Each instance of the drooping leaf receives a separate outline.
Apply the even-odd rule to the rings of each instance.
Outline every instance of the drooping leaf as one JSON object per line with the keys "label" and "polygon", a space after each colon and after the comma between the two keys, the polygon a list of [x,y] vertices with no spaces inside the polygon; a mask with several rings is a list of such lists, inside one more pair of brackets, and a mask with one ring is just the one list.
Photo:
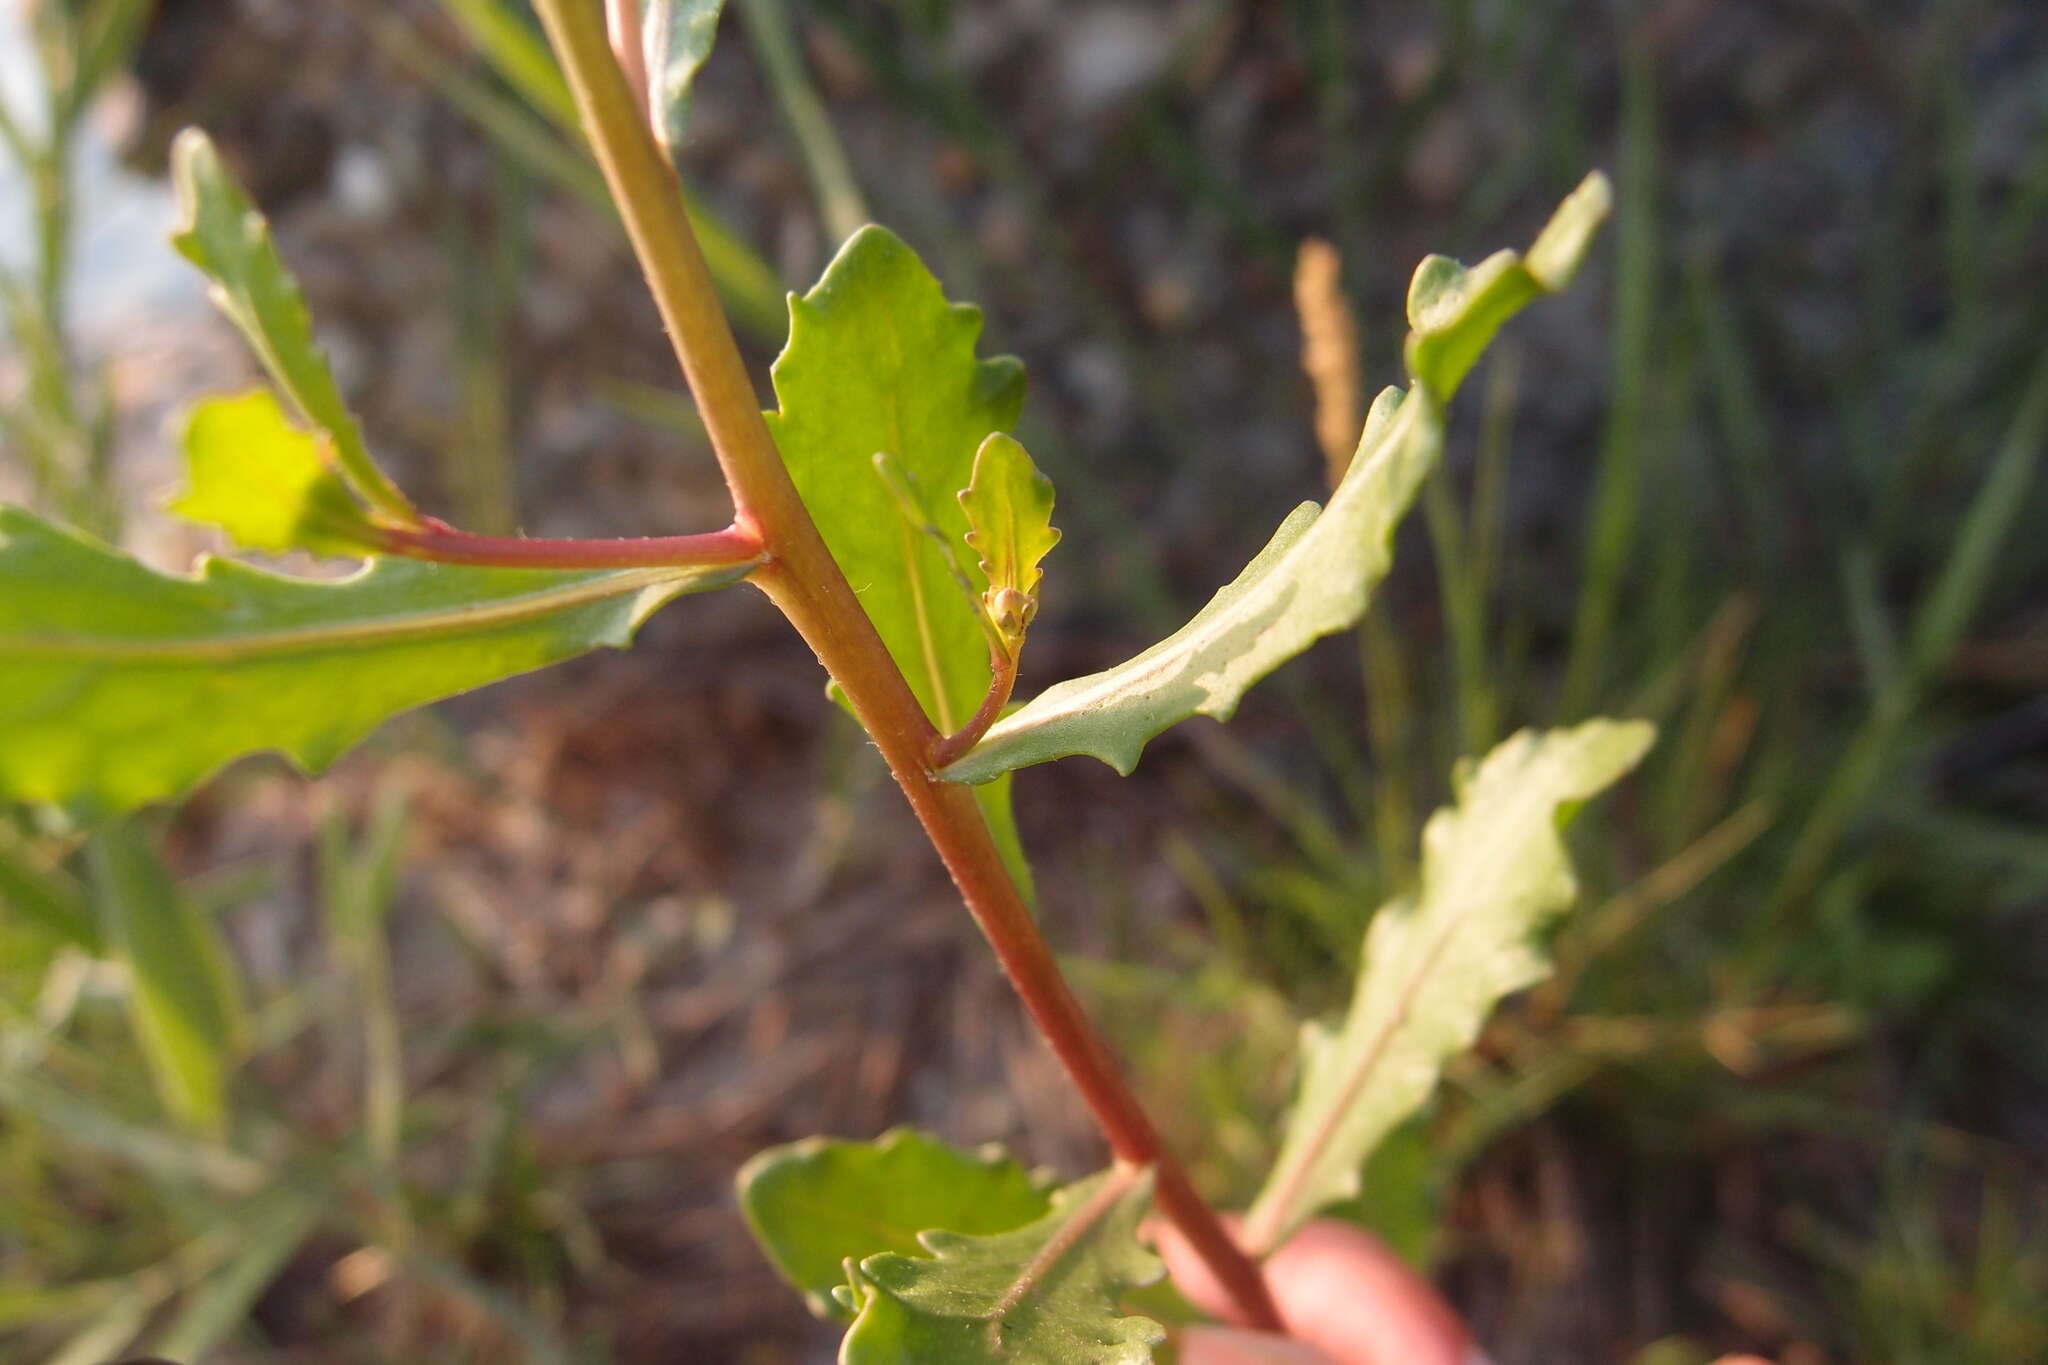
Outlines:
{"label": "drooping leaf", "polygon": [[851,1319],[832,1292],[847,1285],[846,1263],[887,1252],[911,1256],[924,1255],[918,1234],[939,1229],[970,1236],[1007,1232],[1044,1216],[1051,1196],[1031,1173],[999,1150],[964,1151],[909,1129],[896,1129],[869,1143],[814,1138],[761,1152],[741,1170],[737,1182],[742,1213],[770,1259],[820,1316]]}
{"label": "drooping leaf", "polygon": [[0,799],[58,803],[90,815],[116,812],[175,795],[237,756],[273,748],[316,771],[396,712],[605,646],[623,646],[646,615],[678,595],[738,580],[752,565],[581,572],[476,568],[383,559],[347,579],[320,581],[289,578],[227,561],[204,560],[193,577],[164,576],[117,552],[12,507],[0,507]]}
{"label": "drooping leaf", "polygon": [[1447,257],[1431,257],[1418,268],[1410,293],[1411,332],[1406,351],[1412,383],[1407,395],[1386,389],[1372,405],[1358,449],[1324,512],[1305,502],[1287,518],[1259,556],[1177,633],[1114,669],[1057,684],[993,726],[981,742],[942,773],[949,780],[979,784],[1005,771],[1073,754],[1091,754],[1128,774],[1150,737],[1195,713],[1227,719],[1249,686],[1318,639],[1357,622],[1389,564],[1389,537],[1441,453],[1444,406],[1502,324],[1531,300],[1566,285],[1608,210],[1612,191],[1597,172],[1568,197],[1525,258],[1503,251],[1470,272]]}
{"label": "drooping leaf", "polygon": [[724,0],[642,0],[644,52],[655,127],[666,151],[673,157],[683,145],[687,125],[692,83],[713,48]]}
{"label": "drooping leaf", "polygon": [[1272,1250],[1317,1210],[1357,1193],[1360,1166],[1383,1137],[1425,1101],[1448,1058],[1471,1044],[1499,999],[1546,976],[1550,967],[1535,938],[1576,896],[1576,883],[1558,828],[1560,812],[1600,792],[1634,766],[1655,739],[1651,725],[1602,719],[1567,730],[1521,732],[1457,775],[1455,803],[1433,814],[1424,831],[1420,890],[1381,908],[1370,925],[1354,999],[1340,1028],[1311,1025],[1304,1032],[1302,1081],[1278,1160],[1247,1219],[1246,1243],[1256,1255]]}
{"label": "drooping leaf", "polygon": [[1138,1227],[1150,1206],[1152,1183],[1150,1169],[1112,1169],[1056,1192],[1051,1211],[1029,1225],[980,1238],[933,1231],[920,1237],[929,1257],[888,1253],[864,1258],[853,1275],[860,1312],[841,1349],[841,1365],[985,1365],[1144,1365],[1166,1335],[1159,1323],[1121,1311],[1121,1295],[1159,1279],[1164,1266],[1137,1238]]}
{"label": "drooping leaf", "polygon": [[196,406],[187,421],[184,442],[189,487],[168,509],[190,521],[222,527],[236,544],[248,549],[275,552],[298,549],[322,554],[361,557],[378,550],[378,530],[357,498],[323,458],[320,440],[293,425],[269,390],[257,390],[238,396],[207,399]]}
{"label": "drooping leaf", "polygon": [[210,139],[197,128],[181,131],[172,151],[173,177],[181,209],[181,225],[172,240],[178,251],[210,277],[212,299],[243,333],[276,383],[307,422],[326,438],[341,476],[377,511],[404,524],[419,520],[408,499],[375,464],[343,400],[325,358],[315,344],[310,315],[297,284],[277,254],[268,225],[224,167]]}
{"label": "drooping leaf", "polygon": [[1411,331],[1406,344],[1406,361],[1411,377],[1447,404],[1503,323],[1538,297],[1563,291],[1573,278],[1593,238],[1611,210],[1613,190],[1605,176],[1594,171],[1563,202],[1525,256],[1510,250],[1501,250],[1470,270],[1448,257],[1433,254],[1420,265],[1411,282],[1407,308]]}
{"label": "drooping leaf", "polygon": [[791,301],[791,339],[772,370],[780,410],[768,414],[769,425],[799,491],[842,570],[936,727],[949,734],[974,714],[992,676],[977,606],[959,587],[934,540],[905,517],[873,462],[878,453],[890,456],[914,483],[932,523],[962,561],[969,560],[966,514],[951,494],[968,485],[977,451],[990,433],[1009,429],[1018,414],[1023,392],[1023,368],[1014,358],[977,359],[980,310],[947,302],[937,281],[907,245],[882,228],[867,227],[848,240],[812,291]]}
{"label": "drooping leaf", "polygon": [[1037,609],[1043,557],[1057,544],[1061,533],[1050,524],[1054,496],[1051,482],[1040,473],[1021,444],[1005,434],[991,434],[977,452],[969,485],[957,495],[969,525],[965,540],[975,550],[985,585],[983,608],[1010,658],[1015,658]]}
{"label": "drooping leaf", "polygon": [[98,832],[89,847],[95,898],[109,955],[126,966],[131,980],[130,1015],[165,1107],[177,1121],[200,1132],[217,1134],[225,1124],[227,1080],[246,1032],[238,981],[232,961],[211,920],[179,891],[167,868],[139,830],[116,824]]}
{"label": "drooping leaf", "polygon": [[1250,686],[1317,639],[1356,623],[1391,562],[1391,535],[1441,451],[1442,418],[1427,395],[1387,390],[1376,404],[1357,454],[1326,509],[1305,502],[1285,520],[1263,551],[1180,631],[1116,668],[1057,684],[993,726],[981,742],[941,774],[951,781],[983,782],[1009,770],[1073,754],[1089,754],[1128,774],[1151,736],[1195,713],[1227,720]]}

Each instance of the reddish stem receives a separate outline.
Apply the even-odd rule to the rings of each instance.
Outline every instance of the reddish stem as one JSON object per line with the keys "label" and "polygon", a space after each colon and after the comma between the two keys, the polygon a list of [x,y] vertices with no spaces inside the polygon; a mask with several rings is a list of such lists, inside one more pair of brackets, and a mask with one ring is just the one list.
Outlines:
{"label": "reddish stem", "polygon": [[987,693],[979,709],[960,730],[951,735],[938,738],[929,751],[927,762],[930,771],[937,773],[966,754],[980,739],[1001,715],[1012,694],[1018,674],[1018,659],[992,650],[993,676]]}
{"label": "reddish stem", "polygon": [[381,528],[381,547],[391,554],[444,563],[496,567],[590,569],[740,564],[765,558],[766,550],[760,538],[735,526],[716,532],[678,536],[620,539],[543,539],[478,535],[465,532],[435,518],[426,518],[421,529]]}

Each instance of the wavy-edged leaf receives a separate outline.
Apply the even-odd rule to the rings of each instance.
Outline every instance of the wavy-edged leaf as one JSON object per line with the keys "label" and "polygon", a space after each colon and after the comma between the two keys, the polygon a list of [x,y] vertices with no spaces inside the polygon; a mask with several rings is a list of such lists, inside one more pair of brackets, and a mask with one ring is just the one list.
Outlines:
{"label": "wavy-edged leaf", "polygon": [[1051,1200],[1041,1181],[998,1148],[965,1151],[910,1129],[895,1129],[870,1143],[814,1138],[763,1151],[744,1166],[737,1179],[741,1210],[759,1243],[782,1275],[803,1293],[814,1314],[850,1321],[851,1315],[832,1295],[847,1286],[846,1263],[886,1252],[922,1256],[919,1233],[941,1229],[968,1236],[1007,1232],[1044,1216]]}
{"label": "wavy-edged leaf", "polygon": [[887,230],[871,226],[850,237],[813,289],[791,302],[791,339],[772,369],[779,410],[766,415],[795,484],[834,556],[934,724],[948,734],[973,715],[989,685],[991,671],[977,606],[959,587],[937,543],[904,515],[874,463],[877,453],[888,455],[908,475],[932,524],[960,560],[968,558],[966,514],[951,495],[969,483],[976,454],[986,437],[1015,423],[1023,393],[1023,366],[1013,358],[978,359],[981,313],[976,307],[947,302],[939,284],[911,249]]}
{"label": "wavy-edged leaf", "polygon": [[0,799],[60,803],[86,814],[112,813],[176,795],[236,756],[273,748],[316,771],[397,712],[604,646],[623,647],[647,615],[677,595],[737,581],[752,565],[583,572],[479,568],[381,559],[345,580],[315,581],[282,576],[228,561],[204,560],[191,578],[159,574],[125,555],[12,507],[0,507]]}
{"label": "wavy-edged leaf", "polygon": [[269,552],[304,550],[320,554],[360,557],[377,552],[378,532],[367,511],[325,459],[320,440],[294,425],[269,390],[256,390],[239,396],[210,398],[193,407],[183,434],[189,488],[169,504],[169,510],[188,520],[220,527],[241,548]]}
{"label": "wavy-edged leaf", "polygon": [[1605,789],[1634,766],[1654,741],[1654,728],[1644,722],[1599,719],[1565,730],[1519,732],[1457,774],[1455,803],[1434,813],[1424,830],[1421,884],[1414,896],[1386,904],[1371,921],[1353,1002],[1340,1028],[1311,1025],[1304,1031],[1302,1084],[1277,1162],[1248,1217],[1245,1242],[1256,1255],[1272,1250],[1317,1210],[1357,1193],[1360,1166],[1384,1136],[1425,1101],[1448,1058],[1471,1044],[1498,1000],[1545,977],[1550,967],[1535,938],[1576,896],[1576,883],[1559,831],[1559,813]]}
{"label": "wavy-edged leaf", "polygon": [[182,1124],[201,1132],[218,1135],[226,1122],[226,1081],[247,1032],[237,974],[213,921],[180,892],[171,874],[139,831],[117,824],[97,833],[89,848],[95,895],[108,954],[127,967],[131,984],[129,1013],[166,1109]]}
{"label": "wavy-edged leaf", "polygon": [[643,44],[655,130],[672,158],[682,147],[687,125],[693,81],[713,48],[724,0],[643,0]]}
{"label": "wavy-edged leaf", "polygon": [[1125,1292],[1158,1281],[1164,1266],[1137,1238],[1138,1227],[1150,1207],[1153,1180],[1149,1169],[1116,1168],[1056,1192],[1045,1217],[1010,1231],[978,1238],[931,1231],[920,1238],[929,1257],[891,1253],[867,1257],[853,1273],[860,1311],[841,1348],[841,1365],[915,1365],[938,1361],[963,1365],[1145,1365],[1166,1331],[1150,1319],[1125,1314],[1119,1304]]}
{"label": "wavy-edged leaf", "polygon": [[1323,636],[1356,623],[1390,564],[1390,536],[1441,452],[1444,406],[1502,324],[1531,300],[1566,285],[1608,211],[1612,190],[1597,172],[1568,197],[1525,257],[1504,250],[1471,271],[1444,257],[1430,257],[1418,268],[1410,290],[1409,391],[1384,390],[1369,412],[1360,444],[1326,511],[1305,502],[1286,519],[1261,554],[1177,633],[1116,668],[1055,685],[991,727],[980,743],[941,774],[949,780],[979,784],[1014,769],[1074,754],[1090,754],[1128,774],[1151,736],[1195,713],[1227,719],[1249,686]]}
{"label": "wavy-edged leaf", "polygon": [[1391,563],[1391,535],[1441,452],[1442,416],[1425,393],[1404,396],[1390,388],[1376,402],[1358,452],[1326,509],[1305,502],[1288,517],[1262,552],[1181,630],[1121,666],[1055,685],[994,726],[977,746],[941,774],[951,781],[983,783],[1009,770],[1073,754],[1091,754],[1124,774],[1133,770],[1149,738],[1195,713],[1227,720],[1251,685],[1317,639],[1356,623]]}
{"label": "wavy-edged leaf", "polygon": [[1052,483],[1039,471],[1021,443],[1001,433],[989,435],[977,453],[968,486],[957,495],[968,522],[965,542],[974,549],[985,585],[982,605],[1008,657],[1014,661],[1037,609],[1042,560],[1057,544],[1062,534],[1050,524],[1054,495]]}
{"label": "wavy-edged leaf", "polygon": [[1613,189],[1604,174],[1593,172],[1562,203],[1526,255],[1501,250],[1470,270],[1448,257],[1434,255],[1425,259],[1412,277],[1407,307],[1411,331],[1406,344],[1406,363],[1411,377],[1447,404],[1502,325],[1534,299],[1564,290],[1573,278],[1593,238],[1611,210]]}
{"label": "wavy-edged leaf", "polygon": [[409,500],[376,465],[315,341],[310,315],[297,284],[275,249],[267,222],[225,168],[210,139],[196,127],[179,133],[172,150],[173,177],[182,219],[172,240],[177,249],[211,279],[211,298],[245,335],[272,377],[308,423],[325,436],[341,475],[376,510],[405,524],[419,520]]}

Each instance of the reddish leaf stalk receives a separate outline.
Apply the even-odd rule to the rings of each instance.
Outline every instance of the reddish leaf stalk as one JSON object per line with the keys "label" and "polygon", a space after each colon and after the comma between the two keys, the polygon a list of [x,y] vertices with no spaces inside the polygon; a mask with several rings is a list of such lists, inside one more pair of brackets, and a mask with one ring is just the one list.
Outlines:
{"label": "reddish leaf stalk", "polygon": [[1019,660],[1014,656],[992,650],[992,679],[987,693],[979,709],[960,730],[951,735],[938,738],[931,748],[927,761],[928,770],[935,772],[944,769],[974,746],[1001,715],[1013,692],[1018,673]]}
{"label": "reddish leaf stalk", "polygon": [[610,51],[603,20],[592,0],[536,0],[536,7],[573,88],[583,120],[690,385],[736,504],[734,530],[758,536],[772,558],[752,579],[781,609],[840,686],[878,747],[1029,1013],[1100,1125],[1119,1161],[1155,1167],[1159,1208],[1180,1228],[1254,1327],[1282,1331],[1277,1309],[1256,1265],[1240,1250],[1172,1157],[1126,1084],[1116,1061],[1073,995],[1003,862],[970,788],[939,781],[929,767],[939,737],[815,528],[775,447],[681,204],[672,169],[658,150]]}
{"label": "reddish leaf stalk", "polygon": [[475,535],[428,517],[420,529],[380,528],[380,548],[390,554],[445,563],[494,567],[584,569],[740,564],[765,557],[765,546],[756,534],[735,526],[707,534],[624,539],[544,539]]}

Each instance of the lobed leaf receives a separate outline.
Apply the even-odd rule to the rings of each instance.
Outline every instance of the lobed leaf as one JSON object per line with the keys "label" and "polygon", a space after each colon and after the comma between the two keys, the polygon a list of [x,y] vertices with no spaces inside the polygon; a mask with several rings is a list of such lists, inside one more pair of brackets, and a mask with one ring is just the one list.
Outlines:
{"label": "lobed leaf", "polygon": [[741,1169],[737,1181],[741,1210],[756,1238],[783,1277],[801,1291],[816,1315],[850,1320],[852,1315],[833,1295],[847,1288],[846,1264],[886,1252],[914,1256],[922,1254],[921,1233],[939,1229],[970,1236],[1006,1232],[1045,1216],[1051,1199],[1039,1180],[997,1148],[968,1152],[908,1129],[895,1129],[870,1143],[812,1138],[762,1152]]}
{"label": "lobed leaf", "polygon": [[1152,736],[1195,713],[1227,720],[1251,685],[1317,639],[1356,623],[1391,563],[1391,536],[1442,449],[1442,417],[1426,394],[1403,395],[1390,389],[1376,402],[1357,455],[1325,510],[1306,502],[1285,520],[1265,549],[1180,631],[1116,668],[1057,684],[993,726],[981,742],[941,774],[949,780],[979,784],[1010,770],[1074,754],[1089,754],[1128,774]]}
{"label": "lobed leaf", "polygon": [[183,434],[189,489],[169,504],[169,510],[190,521],[221,527],[242,548],[272,552],[305,550],[320,554],[361,557],[378,550],[378,530],[361,503],[328,464],[319,440],[293,425],[269,390],[257,390],[239,396],[210,398],[194,407]]}
{"label": "lobed leaf", "polygon": [[1635,765],[1655,739],[1650,724],[1602,719],[1565,730],[1520,732],[1457,774],[1454,805],[1437,811],[1425,826],[1420,889],[1381,908],[1370,925],[1354,999],[1340,1028],[1311,1025],[1304,1030],[1302,1083],[1277,1162],[1246,1220],[1246,1243],[1255,1254],[1270,1252],[1319,1209],[1357,1194],[1360,1166],[1386,1134],[1421,1105],[1435,1086],[1445,1060],[1471,1045],[1499,998],[1544,978],[1550,967],[1534,939],[1576,896],[1576,882],[1558,830],[1559,812],[1602,791]]}
{"label": "lobed leaf", "polygon": [[1525,257],[1503,251],[1471,271],[1444,257],[1429,257],[1417,270],[1410,292],[1409,393],[1386,389],[1374,403],[1356,452],[1325,511],[1305,502],[1287,518],[1259,556],[1177,633],[1116,668],[1055,685],[991,727],[980,743],[941,774],[949,780],[980,784],[1010,770],[1069,755],[1089,754],[1128,774],[1151,736],[1197,713],[1226,720],[1250,686],[1321,637],[1357,623],[1390,563],[1390,536],[1441,453],[1444,406],[1502,324],[1529,302],[1567,284],[1609,208],[1612,190],[1597,172],[1568,197]]}
{"label": "lobed leaf", "polygon": [[201,1132],[217,1134],[226,1124],[226,1081],[247,1031],[237,977],[224,943],[209,917],[180,892],[168,869],[138,831],[118,824],[98,832],[89,848],[95,895],[108,956],[126,966],[131,982],[130,1015],[166,1110],[180,1123]]}
{"label": "lobed leaf", "polygon": [[210,277],[212,299],[245,335],[277,385],[292,401],[302,417],[325,437],[341,476],[375,510],[404,524],[419,519],[408,499],[376,465],[314,339],[310,315],[298,287],[274,247],[267,222],[227,172],[209,138],[196,127],[179,133],[172,150],[173,177],[181,212],[181,225],[172,239],[178,251]]}
{"label": "lobed leaf", "polygon": [[1151,1206],[1151,1170],[1117,1167],[1055,1193],[1050,1211],[1036,1221],[1010,1231],[978,1237],[933,1231],[920,1237],[929,1257],[887,1253],[863,1259],[852,1277],[860,1311],[841,1348],[841,1365],[906,1365],[942,1361],[958,1365],[1144,1365],[1166,1333],[1159,1323],[1121,1311],[1123,1294],[1160,1279],[1164,1266],[1138,1241],[1138,1227]]}
{"label": "lobed leaf", "polygon": [[204,559],[194,577],[161,575],[123,554],[15,508],[0,506],[0,800],[62,803],[87,814],[115,813],[178,794],[236,756],[272,748],[317,771],[396,712],[605,646],[623,647],[648,614],[678,595],[744,578],[753,565],[581,572],[479,568],[383,559],[340,581],[297,580],[226,561]]}
{"label": "lobed leaf", "polygon": [[[977,359],[980,310],[947,302],[937,281],[907,245],[884,229],[870,226],[850,237],[812,291],[790,302],[790,340],[772,370],[779,409],[766,417],[793,479],[832,553],[935,726],[949,734],[975,713],[990,683],[991,670],[977,605],[955,582],[947,559],[966,560],[967,514],[948,493],[968,486],[976,454],[990,433],[1007,430],[1017,418],[1023,391],[1023,366],[1013,358]],[[906,518],[874,461],[885,454],[917,490],[936,537]]]}
{"label": "lobed leaf", "polygon": [[1411,330],[1404,350],[1410,376],[1448,405],[1464,378],[1505,322],[1537,297],[1562,291],[1572,280],[1593,238],[1611,210],[1612,188],[1604,174],[1593,172],[1564,200],[1526,255],[1503,249],[1471,269],[1439,254],[1426,258],[1412,278],[1407,308]]}
{"label": "lobed leaf", "polygon": [[1005,434],[990,434],[977,452],[969,484],[957,496],[968,522],[965,541],[976,553],[986,588],[982,598],[983,608],[1009,658],[1015,660],[1037,609],[1042,560],[1058,542],[1061,533],[1050,524],[1054,496],[1052,482],[1040,473],[1021,444]]}
{"label": "lobed leaf", "polygon": [[644,0],[643,46],[656,133],[672,158],[682,146],[687,124],[691,89],[696,76],[713,47],[724,0]]}

